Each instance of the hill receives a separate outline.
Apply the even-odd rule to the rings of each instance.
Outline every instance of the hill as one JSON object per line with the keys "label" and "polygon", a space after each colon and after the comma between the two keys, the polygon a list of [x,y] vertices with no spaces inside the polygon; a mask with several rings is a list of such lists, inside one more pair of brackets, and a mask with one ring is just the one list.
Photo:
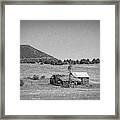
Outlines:
{"label": "hill", "polygon": [[47,54],[37,49],[36,49],[33,47],[29,45],[20,45],[20,59],[43,59],[41,60],[45,59],[43,60],[49,60],[58,61],[58,59],[54,58],[54,57]]}
{"label": "hill", "polygon": [[61,61],[63,60],[58,60],[58,59],[50,55],[46,54],[46,53],[39,50],[29,45],[20,45],[20,63],[37,63],[44,64],[59,65],[65,65],[70,63],[74,65],[77,64],[98,64],[100,63],[100,59],[99,58],[95,59],[95,58],[92,60],[91,61],[88,59],[75,60],[69,59],[65,60]]}

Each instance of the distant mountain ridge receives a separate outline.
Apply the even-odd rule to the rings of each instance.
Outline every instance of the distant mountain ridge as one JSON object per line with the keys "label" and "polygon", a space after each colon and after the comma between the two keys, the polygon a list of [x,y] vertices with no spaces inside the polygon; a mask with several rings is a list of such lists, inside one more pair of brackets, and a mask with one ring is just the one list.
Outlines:
{"label": "distant mountain ridge", "polygon": [[59,60],[50,55],[46,54],[46,53],[39,50],[29,45],[20,45],[20,57],[21,59],[25,59],[29,58],[27,59],[32,58],[30,59],[34,58],[38,59],[36,58],[48,60],[50,59],[51,60]]}
{"label": "distant mountain ridge", "polygon": [[79,64],[98,64],[100,63],[100,59],[99,58],[95,59],[94,57],[94,59],[90,61],[89,59],[85,59],[75,60],[69,59],[63,60],[63,61],[59,59],[59,60],[56,58],[50,55],[46,54],[46,53],[39,50],[29,45],[20,45],[20,63],[28,63],[35,64],[33,63],[46,64],[55,65],[59,65],[74,64],[72,65]]}

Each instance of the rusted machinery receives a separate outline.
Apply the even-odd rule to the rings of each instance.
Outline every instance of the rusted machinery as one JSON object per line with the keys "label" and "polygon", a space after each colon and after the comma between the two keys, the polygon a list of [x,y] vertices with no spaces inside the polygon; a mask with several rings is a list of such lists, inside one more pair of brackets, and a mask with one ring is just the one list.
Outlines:
{"label": "rusted machinery", "polygon": [[52,75],[50,79],[50,84],[63,87],[67,88],[72,87],[74,87],[78,85],[88,85],[89,83],[89,77],[84,75],[85,76],[80,76],[79,74],[79,78],[77,75],[77,77],[73,75],[75,75],[74,72],[71,76],[70,80],[68,79],[69,80],[65,79],[63,79],[65,78],[60,76],[62,75]]}

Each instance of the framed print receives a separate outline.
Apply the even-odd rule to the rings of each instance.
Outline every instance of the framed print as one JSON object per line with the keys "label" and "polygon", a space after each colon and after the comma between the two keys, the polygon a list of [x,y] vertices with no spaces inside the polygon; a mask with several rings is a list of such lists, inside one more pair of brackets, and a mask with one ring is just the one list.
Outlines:
{"label": "framed print", "polygon": [[1,3],[2,10],[1,15],[2,24],[1,25],[2,34],[1,45],[2,50],[1,59],[1,118],[6,119],[119,119],[119,70],[118,66],[119,48],[119,2],[111,0],[112,1],[13,1],[5,1]]}

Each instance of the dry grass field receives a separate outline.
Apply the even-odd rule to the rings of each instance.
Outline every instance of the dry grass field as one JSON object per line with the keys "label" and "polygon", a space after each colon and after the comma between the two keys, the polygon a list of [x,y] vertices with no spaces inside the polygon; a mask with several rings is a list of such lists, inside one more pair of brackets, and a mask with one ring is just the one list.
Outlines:
{"label": "dry grass field", "polygon": [[[86,87],[86,86],[79,85],[74,88],[63,88],[59,86],[55,86],[50,84],[50,77],[54,74],[58,74],[65,75],[67,80],[68,78],[68,73],[67,69],[68,65],[49,65],[31,64],[21,64],[20,69],[20,79],[24,81],[24,85],[22,86],[20,86],[20,99],[23,100],[99,100],[100,98],[100,65],[98,64],[92,64],[72,65],[72,71],[85,72],[87,72],[90,77],[90,86]],[[40,76],[38,77],[45,76],[45,78],[40,78],[39,80],[35,80],[29,79],[35,75],[33,74],[38,75]]]}

